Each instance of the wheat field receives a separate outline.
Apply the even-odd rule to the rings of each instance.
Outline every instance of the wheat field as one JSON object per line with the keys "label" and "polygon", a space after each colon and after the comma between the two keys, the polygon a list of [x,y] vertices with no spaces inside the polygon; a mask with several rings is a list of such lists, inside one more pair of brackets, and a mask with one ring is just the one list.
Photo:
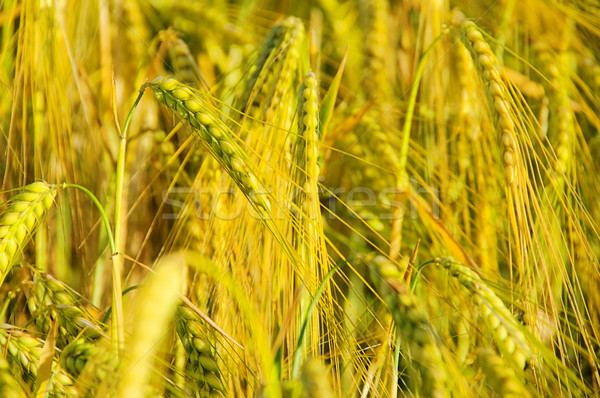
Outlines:
{"label": "wheat field", "polygon": [[399,397],[592,397],[600,393],[600,4],[591,0],[426,0],[196,1],[174,0],[3,0],[0,5],[0,397],[262,397],[266,398]]}

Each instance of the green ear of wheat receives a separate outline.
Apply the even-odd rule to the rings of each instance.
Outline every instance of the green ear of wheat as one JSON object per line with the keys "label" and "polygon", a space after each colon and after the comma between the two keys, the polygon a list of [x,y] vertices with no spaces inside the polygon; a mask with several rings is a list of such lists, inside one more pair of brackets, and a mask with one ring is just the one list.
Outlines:
{"label": "green ear of wheat", "polygon": [[218,118],[201,97],[195,94],[191,88],[171,77],[161,77],[147,84],[153,89],[158,100],[172,110],[180,117],[189,122],[210,151],[226,170],[245,195],[249,198],[259,211],[270,212],[270,202],[265,196],[261,194],[258,179],[249,166],[246,153],[238,143],[230,130],[222,120]]}
{"label": "green ear of wheat", "polygon": [[[0,346],[10,360],[21,368],[24,374],[28,375],[34,382],[37,377],[37,372],[40,359],[43,349],[43,341],[36,338],[27,333],[16,330],[9,330],[7,325],[0,325]],[[74,397],[78,395],[72,379],[56,362],[53,366],[53,374],[51,381],[50,390],[55,397]]]}
{"label": "green ear of wheat", "polygon": [[437,259],[437,263],[446,268],[451,275],[472,294],[474,302],[478,308],[486,324],[490,329],[495,341],[501,352],[507,359],[512,361],[518,368],[523,369],[532,358],[533,353],[524,333],[523,328],[492,289],[488,287],[478,274],[468,267],[449,258]]}
{"label": "green ear of wheat", "polygon": [[13,198],[9,206],[2,214],[0,218],[0,282],[1,284],[18,257],[27,241],[32,235],[40,221],[52,204],[57,192],[57,187],[49,185],[43,182],[35,182],[24,187],[22,191]]}
{"label": "green ear of wheat", "polygon": [[37,274],[34,277],[33,287],[27,301],[29,310],[39,330],[45,334],[49,332],[53,320],[57,319],[59,324],[58,331],[58,346],[62,348],[78,336],[91,340],[97,339],[105,335],[99,322],[87,313],[81,309],[74,292],[63,283],[49,275]]}
{"label": "green ear of wheat", "polygon": [[428,322],[426,314],[420,308],[417,297],[409,291],[408,287],[402,282],[401,274],[397,267],[382,256],[376,256],[370,263],[373,267],[375,274],[375,287],[385,300],[393,317],[402,340],[403,348],[408,350],[420,374],[420,378],[417,382],[424,396],[433,397],[447,397],[449,383],[447,371],[444,365],[441,353],[436,341],[432,325]]}
{"label": "green ear of wheat", "polygon": [[179,306],[178,311],[179,319],[176,325],[177,332],[180,339],[188,356],[186,367],[190,373],[189,375],[194,378],[198,388],[211,396],[222,396],[226,393],[225,389],[212,347],[205,332],[198,315],[185,306]]}

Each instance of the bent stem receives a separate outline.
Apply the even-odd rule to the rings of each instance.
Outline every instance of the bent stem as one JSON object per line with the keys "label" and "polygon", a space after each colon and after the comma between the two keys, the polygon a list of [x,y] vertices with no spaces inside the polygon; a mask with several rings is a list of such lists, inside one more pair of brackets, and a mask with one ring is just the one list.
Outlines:
{"label": "bent stem", "polygon": [[108,218],[104,209],[99,201],[93,193],[88,189],[80,185],[75,184],[63,183],[61,187],[65,189],[71,188],[79,190],[86,194],[92,201],[100,212],[100,216],[105,228],[108,237],[111,253],[115,253],[116,248],[114,239]]}

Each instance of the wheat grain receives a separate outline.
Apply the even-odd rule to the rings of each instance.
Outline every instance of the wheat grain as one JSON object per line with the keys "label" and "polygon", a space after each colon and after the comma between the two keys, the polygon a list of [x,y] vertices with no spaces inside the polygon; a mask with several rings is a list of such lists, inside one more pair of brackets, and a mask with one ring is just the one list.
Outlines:
{"label": "wheat grain", "polygon": [[0,218],[0,284],[1,284],[29,238],[31,237],[40,220],[51,206],[56,195],[57,188],[42,182],[37,182],[25,186],[21,192],[13,198],[9,206],[2,214]]}

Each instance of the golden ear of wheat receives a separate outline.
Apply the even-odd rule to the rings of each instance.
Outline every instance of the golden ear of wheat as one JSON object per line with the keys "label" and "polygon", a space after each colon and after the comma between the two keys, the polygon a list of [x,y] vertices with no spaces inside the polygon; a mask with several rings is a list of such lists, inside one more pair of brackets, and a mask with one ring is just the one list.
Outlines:
{"label": "golden ear of wheat", "polygon": [[510,112],[510,96],[501,77],[501,68],[492,50],[484,39],[482,34],[475,23],[466,19],[458,10],[454,15],[453,19],[460,31],[460,37],[467,47],[478,70],[480,78],[485,87],[486,97],[490,108],[495,117],[497,134],[502,150],[502,158],[506,181],[511,185],[517,184],[518,151],[515,128],[515,124]]}
{"label": "golden ear of wheat", "polygon": [[207,392],[212,396],[214,396],[226,393],[214,352],[204,328],[198,315],[185,306],[180,305],[178,309],[179,318],[176,327],[178,335],[188,356],[187,368],[200,389]]}
{"label": "golden ear of wheat", "polygon": [[377,256],[367,261],[373,266],[375,274],[374,278],[376,287],[378,291],[386,301],[401,336],[404,348],[412,359],[420,373],[421,377],[419,381],[420,387],[424,396],[439,397],[448,397],[448,376],[440,350],[435,339],[433,326],[428,322],[426,314],[422,311],[418,303],[418,297],[411,293],[406,285],[402,280],[398,268],[382,256]]}
{"label": "golden ear of wheat", "polygon": [[[27,374],[34,380],[37,376],[37,370],[43,348],[43,341],[34,337],[27,333],[17,330],[10,330],[3,325],[0,325],[0,346],[12,363],[16,364]],[[61,397],[73,397],[78,395],[73,380],[57,363],[53,363],[53,376],[51,379],[50,389],[52,396]]]}
{"label": "golden ear of wheat", "polygon": [[40,221],[51,206],[56,195],[58,187],[49,185],[44,182],[36,182],[23,187],[22,191],[12,199],[10,204],[0,217],[0,283],[2,282],[21,252],[24,246],[32,235]]}
{"label": "golden ear of wheat", "polygon": [[231,131],[221,119],[217,117],[201,96],[196,95],[191,88],[171,77],[160,77],[147,84],[153,89],[158,100],[169,108],[184,120],[188,121],[213,155],[226,170],[236,184],[255,206],[260,211],[270,213],[270,202],[260,190],[258,179],[248,164],[247,154],[239,144]]}
{"label": "golden ear of wheat", "polygon": [[468,267],[449,258],[438,259],[437,263],[446,268],[451,275],[472,294],[474,302],[478,308],[486,324],[490,329],[497,345],[502,354],[512,360],[515,365],[521,369],[525,368],[526,364],[532,358],[533,354],[525,335],[522,327],[495,292],[485,283],[477,273]]}

